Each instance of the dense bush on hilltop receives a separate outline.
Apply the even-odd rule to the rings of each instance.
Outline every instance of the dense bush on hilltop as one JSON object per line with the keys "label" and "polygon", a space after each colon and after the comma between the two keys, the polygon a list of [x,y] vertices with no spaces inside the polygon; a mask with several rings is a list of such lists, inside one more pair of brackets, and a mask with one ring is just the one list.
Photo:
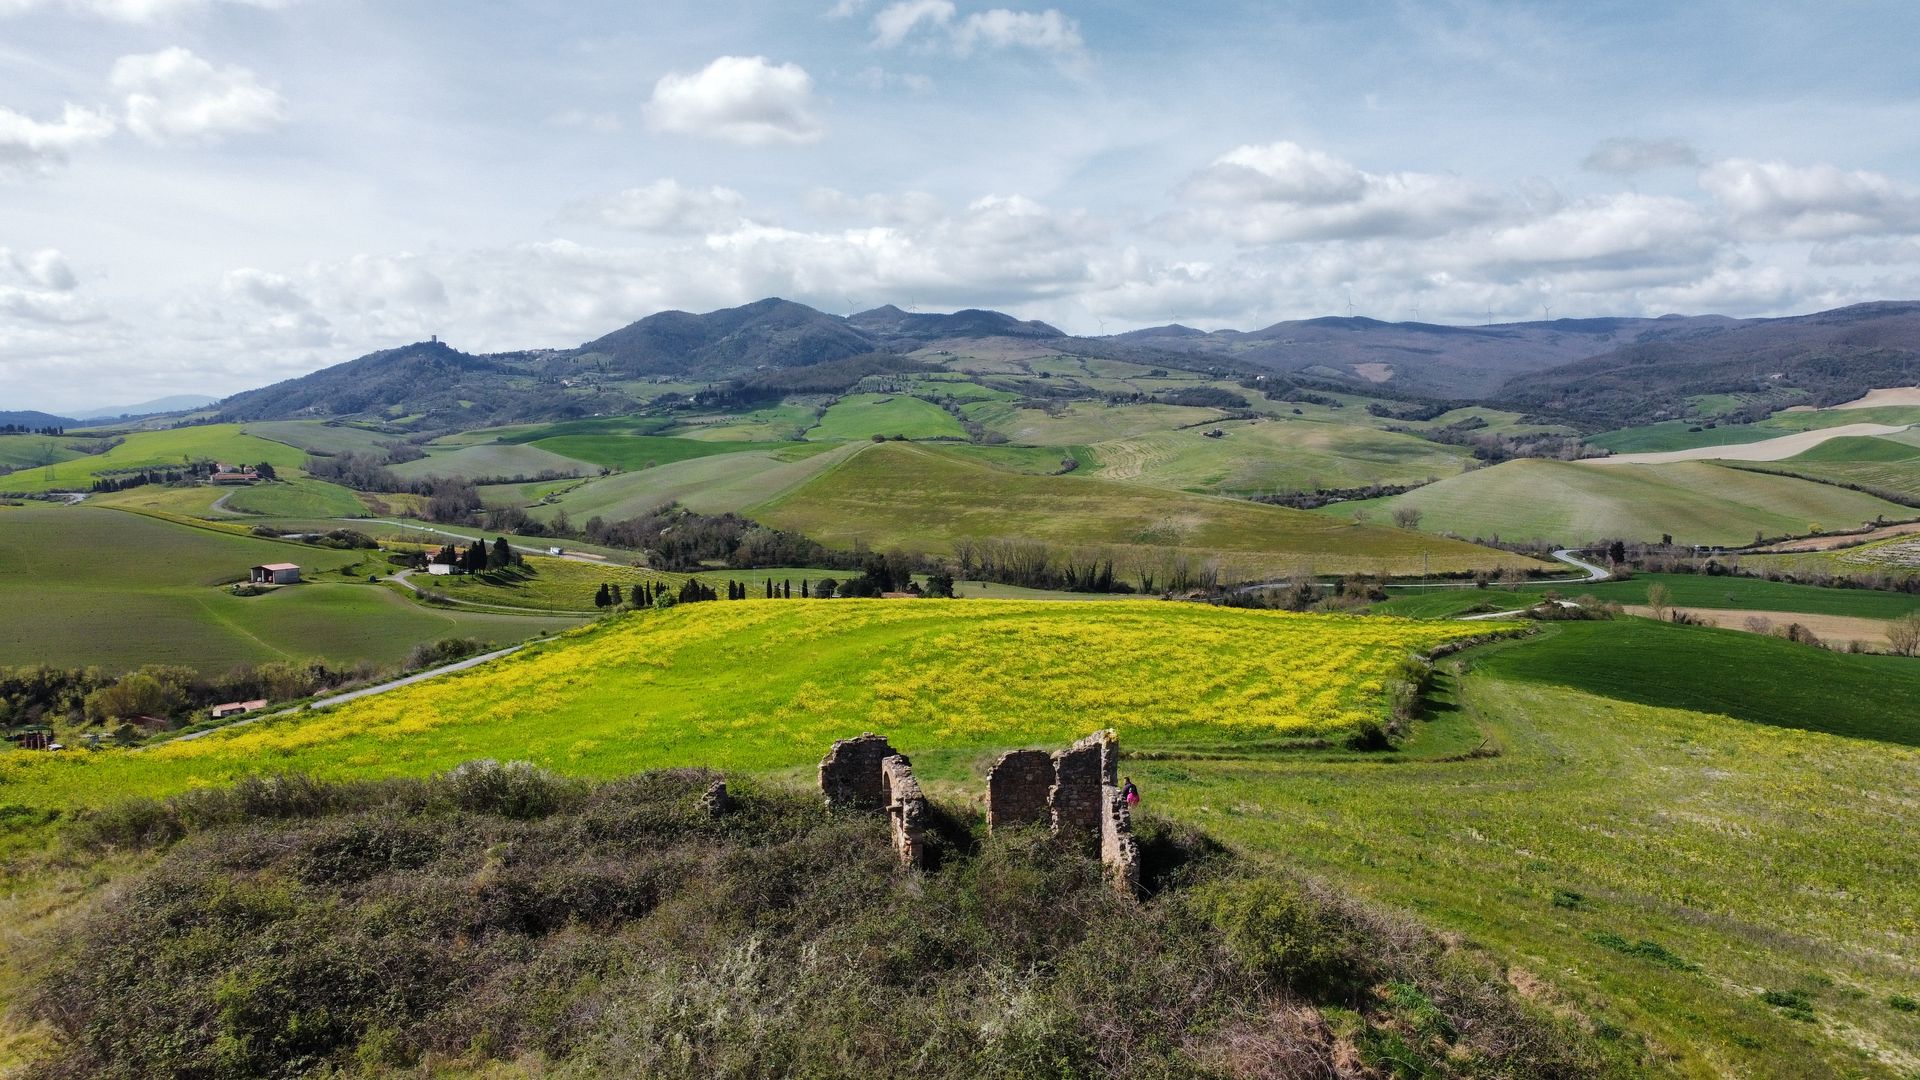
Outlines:
{"label": "dense bush on hilltop", "polygon": [[58,1034],[54,1055],[33,1067],[38,1077],[379,1075],[398,1069],[471,1071],[510,1061],[514,1069],[591,1075],[776,1076],[1589,1076],[1605,1064],[1584,1035],[1532,1012],[1478,960],[1317,887],[1277,876],[1246,877],[1209,841],[1148,820],[1141,828],[1151,898],[1140,904],[1114,894],[1095,860],[1034,830],[983,839],[949,819],[931,872],[899,869],[879,815],[829,815],[810,797],[757,788],[736,793],[737,811],[715,819],[695,808],[711,773],[652,773],[597,786],[556,779],[529,767],[479,763],[432,780],[323,785],[287,777],[104,813],[81,826],[82,844],[172,848],[77,927],[33,990],[31,1009]]}

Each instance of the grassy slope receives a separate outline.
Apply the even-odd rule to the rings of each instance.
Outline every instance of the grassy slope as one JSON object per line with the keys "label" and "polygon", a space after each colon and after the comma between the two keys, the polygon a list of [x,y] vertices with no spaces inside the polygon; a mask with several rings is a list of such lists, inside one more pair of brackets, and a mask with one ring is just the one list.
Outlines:
{"label": "grassy slope", "polygon": [[1091,475],[1184,490],[1229,494],[1265,494],[1280,491],[1416,483],[1461,473],[1471,456],[1464,450],[1411,436],[1357,426],[1285,420],[1222,424],[1226,438],[1207,438],[1202,428],[1160,432],[1097,444],[1089,449],[1099,468]]}
{"label": "grassy slope", "polygon": [[963,407],[969,419],[1019,444],[1068,446],[1136,436],[1209,422],[1224,415],[1215,409],[1162,405],[1108,405],[1085,402],[1069,402],[1058,415],[1001,402],[981,402]]}
{"label": "grassy slope", "polygon": [[1874,408],[1842,410],[1832,409],[1777,413],[1767,419],[1750,424],[1719,424],[1714,428],[1691,432],[1686,429],[1700,425],[1692,421],[1674,421],[1606,433],[1588,438],[1588,442],[1619,453],[1640,452],[1660,452],[1710,446],[1751,443],[1799,432],[1858,423],[1872,423],[1894,425],[1920,423],[1920,407],[1884,406]]}
{"label": "grassy slope", "polygon": [[350,452],[367,453],[378,452],[389,445],[403,441],[403,436],[381,433],[350,425],[313,420],[309,421],[277,421],[255,422],[244,425],[245,433],[294,446],[303,450],[334,454]]}
{"label": "grassy slope", "polygon": [[832,545],[847,546],[859,539],[879,550],[897,545],[939,550],[962,538],[1026,538],[1064,545],[1107,545],[1135,558],[1151,558],[1153,547],[1175,545],[1228,560],[1233,575],[1246,578],[1286,574],[1310,568],[1320,571],[1364,570],[1419,574],[1424,552],[1435,572],[1522,563],[1517,557],[1456,542],[1247,502],[1179,493],[1074,475],[1034,476],[965,461],[931,448],[889,443],[867,446],[830,471],[756,510],[756,516],[774,525],[799,531]]}
{"label": "grassy slope", "polygon": [[1911,510],[1864,494],[1805,481],[1696,462],[1651,466],[1602,466],[1543,460],[1517,460],[1474,471],[1388,499],[1338,504],[1322,512],[1342,516],[1364,508],[1381,521],[1401,506],[1422,511],[1421,529],[1460,535],[1577,543],[1612,538],[1655,540],[1668,532],[1681,544],[1737,544],[1750,542],[1756,533],[1779,535],[1806,533],[1815,525],[1829,530],[1854,526],[1882,515],[1895,519],[1911,515]]}
{"label": "grassy slope", "polygon": [[293,480],[232,489],[222,504],[230,511],[264,516],[318,518],[363,516],[367,512],[364,505],[348,488],[302,476]]}
{"label": "grassy slope", "polygon": [[73,448],[73,440],[49,436],[14,434],[0,434],[0,467],[29,467],[72,460],[83,455]]}
{"label": "grassy slope", "polygon": [[1786,460],[1743,466],[1750,469],[1798,476],[1840,484],[1855,484],[1899,494],[1920,501],[1920,446],[1881,437],[1842,437],[1827,442]]}
{"label": "grassy slope", "polygon": [[1757,723],[1920,746],[1920,722],[1910,704],[1920,699],[1920,661],[1901,657],[1843,654],[1738,631],[1667,624],[1641,618],[1611,621],[1561,624],[1525,649],[1504,650],[1484,661],[1488,673],[1507,679],[1562,685],[1616,699],[1657,706],[1720,713]]}
{"label": "grassy slope", "polygon": [[[1588,584],[1574,583],[1553,587],[1564,596],[1591,596],[1624,604],[1645,604],[1648,590],[1654,583],[1666,586],[1677,607],[1783,612],[1892,619],[1920,609],[1920,596],[1862,589],[1836,589],[1740,577],[1716,577],[1686,574],[1641,574],[1627,580]],[[1488,603],[1503,611],[1536,603],[1548,588],[1536,585],[1514,589],[1495,587],[1484,590],[1433,590],[1402,594],[1371,608],[1378,612],[1428,618],[1448,617]]]}
{"label": "grassy slope", "polygon": [[590,435],[562,435],[536,441],[532,446],[577,460],[628,471],[660,466],[701,457],[767,448],[746,442],[712,441],[656,436]]}
{"label": "grassy slope", "polygon": [[130,434],[125,442],[102,454],[67,461],[52,467],[0,478],[0,490],[34,492],[58,489],[87,489],[98,472],[125,468],[180,466],[188,459],[213,459],[227,463],[270,463],[283,472],[298,469],[307,454],[286,444],[244,434],[240,425],[226,424]]}
{"label": "grassy slope", "polygon": [[599,470],[585,459],[542,446],[511,444],[480,444],[447,451],[434,451],[428,457],[391,466],[392,472],[404,478],[414,478],[430,475],[468,479],[525,476],[531,477],[547,472],[580,475],[589,475]]}
{"label": "grassy slope", "polygon": [[533,515],[547,521],[563,510],[577,525],[596,515],[614,521],[633,517],[674,501],[702,513],[740,511],[774,498],[818,474],[859,447],[812,444],[703,457],[596,480],[573,490],[550,505],[532,508]]}
{"label": "grassy slope", "polygon": [[918,398],[905,395],[858,394],[845,397],[830,407],[817,424],[806,432],[806,438],[817,441],[854,440],[880,435],[888,437],[900,435],[910,439],[952,438],[965,441],[967,434],[958,421],[938,406]]}
{"label": "grassy slope", "polygon": [[[1920,983],[1920,915],[1908,883],[1920,876],[1920,850],[1910,828],[1920,755],[1909,749],[1618,702],[1557,687],[1474,674],[1414,744],[1436,758],[1395,764],[1342,761],[1128,762],[1149,806],[1193,822],[1247,851],[1305,866],[1438,925],[1463,932],[1523,972],[1515,981],[1548,983],[1620,1026],[1653,1039],[1673,1073],[1691,1077],[1908,1077],[1920,1052],[1920,1019],[1886,1005]],[[1702,970],[1685,972],[1596,942],[1598,934],[1655,943]],[[1761,989],[1808,991],[1818,1021],[1799,1023],[1758,999]],[[1516,659],[1542,642],[1503,647]],[[1477,746],[1498,756],[1456,759]]]}
{"label": "grassy slope", "polygon": [[[0,639],[0,664],[96,665],[114,670],[164,661],[218,672],[239,663],[315,656],[342,663],[366,659],[387,664],[399,660],[418,642],[449,636],[474,636],[507,642],[567,623],[426,609],[371,585],[350,583],[335,570],[356,564],[363,553],[334,551],[237,536],[104,509],[34,507],[0,510]],[[236,597],[215,585],[244,577],[248,566],[265,560],[301,563],[311,583],[257,597]]]}

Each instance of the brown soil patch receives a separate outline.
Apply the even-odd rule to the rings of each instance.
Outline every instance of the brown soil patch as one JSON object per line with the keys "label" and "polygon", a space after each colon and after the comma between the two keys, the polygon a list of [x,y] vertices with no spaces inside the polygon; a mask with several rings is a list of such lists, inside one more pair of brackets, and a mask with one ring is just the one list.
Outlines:
{"label": "brown soil patch", "polygon": [[[1753,632],[1747,624],[1750,619],[1759,618],[1768,620],[1774,633],[1793,623],[1798,623],[1828,643],[1841,645],[1856,640],[1864,642],[1869,648],[1880,649],[1886,646],[1888,621],[1868,618],[1771,611],[1708,609],[1681,606],[1677,608],[1716,627]],[[1652,611],[1643,605],[1632,605],[1625,608],[1628,614],[1651,617]]]}
{"label": "brown soil patch", "polygon": [[1393,368],[1389,364],[1381,362],[1365,362],[1351,365],[1352,370],[1363,378],[1373,383],[1383,383],[1389,380],[1393,374]]}
{"label": "brown soil patch", "polygon": [[1920,531],[1920,523],[1907,523],[1883,527],[1865,532],[1807,538],[1751,550],[1742,554],[1783,554],[1827,551],[1845,547],[1861,545],[1868,542],[1887,539]]}

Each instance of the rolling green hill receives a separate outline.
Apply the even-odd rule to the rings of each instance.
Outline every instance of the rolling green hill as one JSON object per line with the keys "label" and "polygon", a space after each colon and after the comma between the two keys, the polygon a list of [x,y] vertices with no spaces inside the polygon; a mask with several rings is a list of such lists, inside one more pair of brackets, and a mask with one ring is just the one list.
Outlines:
{"label": "rolling green hill", "polygon": [[[418,643],[458,635],[507,643],[577,621],[490,615],[424,607],[365,582],[364,552],[336,551],[175,524],[145,515],[103,509],[32,506],[0,509],[0,665],[46,664],[124,669],[165,662],[218,673],[240,663],[318,657],[340,665],[369,660],[384,664],[400,661]],[[254,563],[291,561],[302,565],[306,584],[251,597],[237,597],[217,585],[243,578]]]}
{"label": "rolling green hill", "polygon": [[1463,472],[1471,457],[1468,450],[1363,426],[1281,420],[1219,424],[1224,438],[1207,438],[1204,427],[1165,431],[1095,444],[1088,449],[1097,466],[1092,476],[1191,491],[1243,495],[1332,488],[1414,484]]}
{"label": "rolling green hill", "polygon": [[859,394],[846,397],[835,403],[806,434],[807,439],[818,441],[867,439],[877,435],[882,437],[903,436],[908,439],[967,439],[967,433],[953,416],[930,402],[906,395]]}
{"label": "rolling green hill", "polygon": [[590,475],[598,471],[594,464],[575,456],[571,456],[537,445],[483,443],[446,450],[431,449],[427,457],[391,465],[390,470],[402,478],[434,476],[474,480],[521,476],[532,477],[547,473],[566,475]]}
{"label": "rolling green hill", "polygon": [[[530,445],[550,454],[627,471],[644,469],[700,457],[767,448],[749,442],[731,441],[707,441],[681,438],[649,436],[571,434],[540,439]],[[476,447],[462,453],[478,452],[489,448]]]}
{"label": "rolling green hill", "polygon": [[1792,434],[1854,424],[1902,425],[1920,423],[1920,408],[1904,406],[1881,406],[1857,409],[1827,409],[1777,412],[1766,419],[1747,424],[1719,423],[1708,429],[1699,421],[1680,420],[1614,431],[1590,437],[1585,441],[1617,453],[1670,451],[1758,442]]}
{"label": "rolling green hill", "polygon": [[1776,462],[1749,464],[1741,467],[1754,471],[1768,472],[1845,485],[1854,485],[1920,502],[1920,446],[1886,437],[1841,437],[1830,440],[1791,458]]}
{"label": "rolling green hill", "polygon": [[805,484],[754,510],[756,518],[842,548],[861,542],[880,550],[896,546],[942,551],[962,539],[1029,539],[1070,547],[1104,546],[1114,549],[1121,562],[1152,566],[1173,547],[1220,559],[1231,577],[1251,579],[1306,571],[1417,574],[1425,567],[1436,572],[1533,565],[1531,560],[1454,541],[1241,501],[1175,492],[1076,475],[1038,476],[972,462],[931,447],[886,442],[865,447]]}
{"label": "rolling green hill", "polygon": [[1361,509],[1380,521],[1401,507],[1419,510],[1422,530],[1459,535],[1575,544],[1615,538],[1655,540],[1668,533],[1680,544],[1738,545],[1751,542],[1756,535],[1777,536],[1853,527],[1882,516],[1893,520],[1911,515],[1911,510],[1865,494],[1805,481],[1696,461],[1657,465],[1601,465],[1540,460],[1516,460],[1470,472],[1387,499],[1337,504],[1319,512],[1344,516]]}
{"label": "rolling green hill", "polygon": [[550,520],[563,511],[577,526],[595,515],[613,521],[639,516],[672,501],[702,513],[740,512],[770,500],[810,479],[858,448],[852,444],[790,444],[774,450],[758,449],[698,457],[599,479],[571,490],[552,503],[533,507],[530,512],[542,520]]}
{"label": "rolling green hill", "polygon": [[101,454],[73,459],[51,467],[0,477],[0,490],[28,493],[64,489],[87,490],[97,474],[114,470],[148,467],[178,467],[190,460],[211,460],[232,464],[270,463],[282,471],[297,470],[307,457],[304,452],[287,444],[245,434],[239,424],[220,424],[128,434],[124,442]]}

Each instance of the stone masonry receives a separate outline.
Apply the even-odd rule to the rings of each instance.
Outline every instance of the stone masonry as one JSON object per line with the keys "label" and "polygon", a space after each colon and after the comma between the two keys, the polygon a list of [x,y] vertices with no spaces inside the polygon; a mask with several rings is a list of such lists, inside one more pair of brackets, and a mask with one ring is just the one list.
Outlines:
{"label": "stone masonry", "polygon": [[1125,801],[1122,788],[1108,783],[1102,787],[1103,810],[1101,822],[1100,845],[1101,861],[1110,873],[1115,888],[1127,895],[1137,895],[1140,883],[1140,849],[1131,829],[1131,809]]}
{"label": "stone masonry", "polygon": [[880,773],[886,797],[894,847],[904,865],[918,867],[923,866],[925,854],[925,834],[930,822],[930,808],[913,774],[909,759],[902,755],[894,754],[881,763]]}
{"label": "stone masonry", "polygon": [[1053,757],[1043,750],[1017,750],[1002,754],[988,773],[987,825],[990,830],[1027,825],[1050,824],[1049,798],[1056,778]]}
{"label": "stone masonry", "polygon": [[884,809],[888,804],[881,774],[881,763],[896,755],[885,737],[871,733],[864,733],[857,738],[836,741],[819,766],[819,784],[828,809]]}
{"label": "stone masonry", "polygon": [[1048,794],[1052,828],[1054,832],[1071,831],[1097,836],[1102,828],[1102,788],[1117,783],[1118,741],[1114,731],[1107,729],[1077,741],[1072,747],[1053,754],[1054,782]]}

